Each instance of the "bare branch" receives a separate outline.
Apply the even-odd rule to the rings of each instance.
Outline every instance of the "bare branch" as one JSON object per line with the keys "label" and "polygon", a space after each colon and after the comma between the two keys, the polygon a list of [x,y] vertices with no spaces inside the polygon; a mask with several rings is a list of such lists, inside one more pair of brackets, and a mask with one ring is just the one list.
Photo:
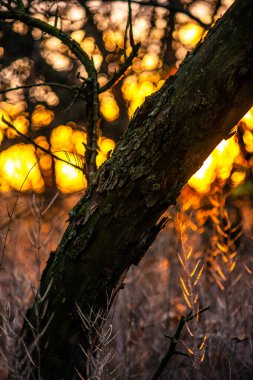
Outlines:
{"label": "bare branch", "polygon": [[54,87],[60,87],[70,91],[74,91],[80,94],[81,90],[82,89],[76,86],[69,86],[64,84],[58,83],[44,82],[42,83],[38,83],[27,85],[23,85],[10,88],[4,90],[0,90],[0,94],[4,94],[9,92],[18,90],[23,89],[29,89],[35,87],[43,87],[47,86]]}
{"label": "bare branch", "polygon": [[133,48],[131,53],[129,56],[121,66],[120,68],[107,83],[103,86],[99,88],[99,93],[102,93],[109,89],[124,75],[126,71],[132,64],[133,60],[137,55],[138,51],[140,47],[140,43],[137,43]]}
{"label": "bare branch", "polygon": [[67,34],[60,29],[45,22],[39,19],[33,17],[26,13],[22,10],[18,9],[19,10],[13,9],[8,7],[9,11],[0,11],[0,20],[18,20],[24,23],[29,26],[37,28],[44,32],[49,34],[57,38],[65,44],[70,50],[81,62],[84,66],[87,72],[89,77],[96,71],[93,60],[89,58],[88,54],[82,49],[80,45]]}
{"label": "bare branch", "polygon": [[167,365],[169,361],[172,357],[174,355],[178,355],[189,356],[188,354],[177,350],[177,344],[179,343],[179,339],[182,331],[186,323],[190,321],[196,317],[209,309],[209,305],[208,307],[204,307],[203,309],[199,310],[199,312],[194,314],[190,313],[185,317],[186,316],[181,316],[177,329],[174,335],[175,336],[171,336],[165,335],[165,337],[170,339],[170,346],[167,352],[163,358],[162,359],[156,371],[152,377],[151,380],[157,380],[160,376]]}

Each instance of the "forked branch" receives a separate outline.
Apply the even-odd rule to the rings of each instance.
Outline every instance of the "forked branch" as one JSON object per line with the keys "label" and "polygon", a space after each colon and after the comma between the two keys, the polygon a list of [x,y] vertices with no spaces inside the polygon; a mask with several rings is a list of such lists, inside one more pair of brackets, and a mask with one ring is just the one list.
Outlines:
{"label": "forked branch", "polygon": [[192,314],[192,312],[191,312],[186,316],[181,316],[177,329],[174,335],[172,336],[165,335],[166,338],[170,339],[170,344],[169,348],[167,352],[162,359],[156,371],[152,377],[151,380],[158,380],[171,358],[175,355],[180,355],[184,356],[189,357],[188,353],[177,350],[177,346],[180,341],[180,336],[185,325],[187,323],[197,317],[204,312],[208,310],[209,310],[210,306],[203,308],[196,313]]}

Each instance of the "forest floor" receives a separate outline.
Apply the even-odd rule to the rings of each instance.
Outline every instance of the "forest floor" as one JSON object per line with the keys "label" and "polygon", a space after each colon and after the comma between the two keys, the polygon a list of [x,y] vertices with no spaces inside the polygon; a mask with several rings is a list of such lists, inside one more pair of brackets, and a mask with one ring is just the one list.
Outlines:
{"label": "forest floor", "polygon": [[[215,197],[201,206],[186,210],[180,203],[170,211],[170,221],[137,267],[131,268],[124,282],[124,290],[120,291],[103,328],[101,350],[92,364],[93,379],[128,380],[151,380],[162,359],[168,350],[171,340],[166,336],[174,336],[181,316],[186,316],[192,308],[197,317],[185,325],[180,337],[177,349],[189,356],[173,355],[159,379],[186,379],[243,380],[252,379],[253,371],[253,333],[252,329],[253,305],[252,291],[253,287],[253,234],[253,206],[251,200],[246,198],[239,201],[219,202]],[[1,313],[0,364],[0,378],[4,379],[12,365],[12,357],[18,332],[22,323],[22,316],[34,296],[41,273],[50,252],[56,249],[58,243],[67,224],[68,212],[78,199],[78,195],[60,196],[50,205],[53,196],[43,200],[41,196],[20,195],[10,223],[11,211],[16,198],[8,195],[3,195],[1,217],[1,253],[6,243],[4,262],[0,280]],[[199,310],[204,307],[210,308],[200,315]]]}

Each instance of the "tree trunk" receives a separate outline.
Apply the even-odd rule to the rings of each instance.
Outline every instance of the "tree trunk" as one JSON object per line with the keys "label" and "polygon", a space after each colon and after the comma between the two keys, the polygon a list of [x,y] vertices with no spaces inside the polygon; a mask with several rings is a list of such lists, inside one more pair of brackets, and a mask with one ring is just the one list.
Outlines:
{"label": "tree trunk", "polygon": [[[76,378],[76,369],[85,376],[85,356],[80,347],[87,351],[97,340],[96,325],[89,330],[82,322],[78,310],[78,306],[86,318],[106,313],[129,267],[133,264],[137,265],[163,226],[165,219],[158,221],[165,210],[176,201],[182,188],[220,141],[228,137],[231,130],[253,104],[253,13],[252,0],[237,0],[193,52],[189,54],[176,75],[168,79],[160,90],[146,99],[145,103],[135,114],[124,137],[118,144],[112,156],[100,169],[85,194],[71,212],[69,225],[56,252],[51,254],[41,280],[39,295],[32,308],[27,312],[28,325],[26,321],[22,332],[27,347],[34,341],[34,334],[41,333],[39,345],[40,350],[34,350],[33,356],[40,368],[40,375],[43,380]],[[32,333],[30,324],[35,327]]]}

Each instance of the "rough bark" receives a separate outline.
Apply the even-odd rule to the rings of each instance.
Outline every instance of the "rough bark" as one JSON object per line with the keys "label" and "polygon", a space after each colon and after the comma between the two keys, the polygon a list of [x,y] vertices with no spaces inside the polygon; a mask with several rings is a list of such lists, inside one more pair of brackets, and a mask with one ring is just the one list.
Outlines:
{"label": "rough bark", "polygon": [[[39,304],[39,328],[41,332],[48,323],[47,329],[40,339],[40,370],[42,379],[74,379],[77,368],[80,373],[85,374],[85,356],[81,350],[79,342],[86,351],[90,345],[90,335],[96,340],[96,330],[88,332],[84,327],[77,312],[77,304],[85,315],[89,315],[92,309],[95,314],[108,308],[108,304],[118,290],[125,273],[132,264],[136,265],[143,256],[163,225],[164,219],[158,221],[165,210],[175,202],[183,186],[221,140],[228,137],[232,129],[253,103],[253,9],[251,0],[237,0],[227,13],[216,24],[205,39],[186,59],[175,76],[169,78],[159,91],[146,99],[145,103],[135,114],[124,137],[117,146],[112,156],[100,169],[83,197],[71,212],[70,223],[56,252],[51,255],[42,277],[39,292],[46,299],[41,303],[35,302],[33,308],[28,311],[27,317],[32,325],[36,325]],[[23,330],[24,338],[27,345],[35,339],[29,326],[26,322]]]}

